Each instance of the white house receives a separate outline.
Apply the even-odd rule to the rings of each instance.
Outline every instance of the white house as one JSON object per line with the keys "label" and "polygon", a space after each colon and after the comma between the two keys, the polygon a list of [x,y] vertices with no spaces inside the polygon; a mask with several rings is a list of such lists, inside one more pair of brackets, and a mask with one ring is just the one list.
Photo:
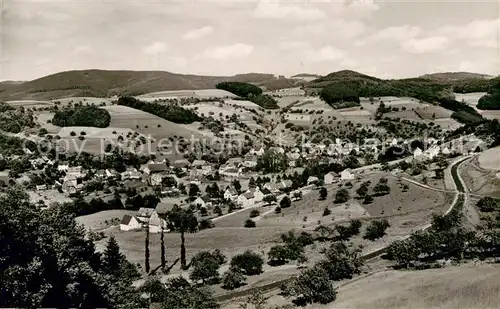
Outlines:
{"label": "white house", "polygon": [[137,219],[136,217],[132,216],[127,214],[126,216],[125,214],[120,223],[120,230],[124,231],[128,231],[141,229],[142,225],[141,224]]}
{"label": "white house", "polygon": [[414,159],[422,159],[423,157],[423,151],[419,148],[417,147],[414,152],[413,155]]}
{"label": "white house", "polygon": [[238,197],[238,195],[235,189],[233,188],[227,188],[225,192],[224,193],[224,199],[233,201],[237,199]]}
{"label": "white house", "polygon": [[254,202],[257,203],[261,202],[263,200],[264,196],[264,195],[257,186],[256,188],[254,188],[247,190],[247,194],[249,192],[253,194],[254,198]]}
{"label": "white house", "polygon": [[318,178],[314,176],[310,176],[307,180],[307,184],[309,185],[318,183],[319,179]]}
{"label": "white house", "polygon": [[150,233],[157,233],[166,232],[168,231],[167,224],[166,220],[165,220],[161,218],[160,217],[156,211],[154,211],[150,217],[148,222],[149,230]]}
{"label": "white house", "polygon": [[197,206],[198,207],[202,208],[206,208],[212,205],[211,199],[207,196],[201,196],[203,197],[198,197],[194,200],[192,204]]}
{"label": "white house", "polygon": [[264,153],[265,152],[263,148],[262,147],[258,150],[252,149],[249,153],[253,155],[260,156],[262,156]]}
{"label": "white house", "polygon": [[424,156],[428,157],[426,158],[428,159],[432,159],[439,155],[440,151],[440,148],[438,146],[434,146],[425,151]]}
{"label": "white house", "polygon": [[69,168],[69,165],[65,164],[60,164],[62,165],[58,165],[57,169],[58,171],[62,171],[67,172]]}
{"label": "white house", "polygon": [[339,178],[339,175],[333,171],[328,173],[324,176],[324,184],[327,185],[337,182]]}
{"label": "white house", "polygon": [[347,180],[352,180],[356,177],[355,176],[351,169],[345,169],[340,173],[340,177],[342,181]]}
{"label": "white house", "polygon": [[139,222],[143,224],[146,224],[148,221],[149,223],[149,218],[151,217],[154,212],[155,214],[155,209],[151,208],[141,207],[138,211],[136,217]]}
{"label": "white house", "polygon": [[238,196],[237,200],[237,204],[242,207],[245,208],[250,206],[254,204],[254,198],[253,193],[250,192],[246,192]]}

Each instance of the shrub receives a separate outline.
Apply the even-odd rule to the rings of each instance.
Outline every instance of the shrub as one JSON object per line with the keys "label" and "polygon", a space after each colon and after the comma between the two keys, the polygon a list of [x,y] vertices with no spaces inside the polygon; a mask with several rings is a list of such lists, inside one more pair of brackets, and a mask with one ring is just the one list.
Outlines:
{"label": "shrub", "polygon": [[244,281],[245,281],[245,277],[242,273],[237,270],[228,269],[230,270],[226,271],[223,275],[222,282],[222,287],[225,289],[229,290],[233,290],[243,285]]}
{"label": "shrub", "polygon": [[244,227],[247,228],[255,228],[256,226],[256,225],[255,221],[251,220],[252,219],[247,219],[244,224]]}
{"label": "shrub", "polygon": [[281,207],[277,206],[275,209],[275,213],[278,214],[280,214],[282,210]]}
{"label": "shrub", "polygon": [[281,200],[280,203],[280,207],[283,208],[287,208],[291,206],[291,201],[289,197],[285,195]]}
{"label": "shrub", "polygon": [[327,197],[327,189],[325,187],[321,187],[319,191],[320,196],[320,200],[325,200]]}
{"label": "shrub", "polygon": [[337,191],[335,198],[334,203],[344,203],[348,201],[350,197],[349,194],[349,192],[345,189],[341,189]]}
{"label": "shrub", "polygon": [[324,211],[323,212],[322,216],[327,216],[331,214],[331,212],[328,207],[325,207]]}
{"label": "shrub", "polygon": [[283,295],[287,297],[296,297],[296,302],[300,304],[315,303],[326,304],[335,300],[337,295],[337,291],[333,283],[329,280],[327,272],[319,267],[315,267],[302,271],[299,275],[288,284],[282,287]]}
{"label": "shrub", "polygon": [[376,220],[371,222],[369,226],[367,228],[364,237],[366,239],[373,241],[384,236],[385,234],[386,229],[390,226],[389,222],[385,219],[378,221]]}
{"label": "shrub", "polygon": [[252,209],[254,210],[251,210],[249,217],[252,218],[258,217],[260,214],[260,212],[256,209]]}
{"label": "shrub", "polygon": [[370,195],[366,195],[364,199],[363,204],[369,204],[373,202],[374,198]]}
{"label": "shrub", "polygon": [[233,257],[230,263],[231,268],[240,271],[245,275],[249,276],[256,275],[262,273],[262,268],[264,261],[262,257],[258,254],[248,250],[243,253],[237,255]]}
{"label": "shrub", "polygon": [[85,131],[82,131],[81,130],[80,135],[85,136],[86,134],[86,132]]}
{"label": "shrub", "polygon": [[70,136],[74,136],[72,137],[76,136],[76,133],[73,131],[71,131],[70,134]]}

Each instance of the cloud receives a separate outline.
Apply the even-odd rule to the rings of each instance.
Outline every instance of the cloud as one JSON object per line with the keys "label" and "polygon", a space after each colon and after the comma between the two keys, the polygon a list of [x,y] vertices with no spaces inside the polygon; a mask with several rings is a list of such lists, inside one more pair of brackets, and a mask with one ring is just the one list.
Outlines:
{"label": "cloud", "polygon": [[445,36],[453,40],[460,41],[474,47],[498,48],[499,42],[499,38],[498,34],[500,31],[500,18],[498,19],[475,20],[462,25],[451,25],[440,27],[434,32],[440,35]]}
{"label": "cloud", "polygon": [[344,20],[339,19],[331,21],[314,23],[299,26],[293,29],[290,34],[291,37],[302,36],[330,36],[334,33],[336,39],[351,39],[358,36],[362,34],[366,31],[366,27],[364,23],[360,21],[352,20]]}
{"label": "cloud", "polygon": [[248,57],[254,50],[254,46],[242,43],[234,43],[236,44],[220,46],[207,49],[203,54],[204,57],[214,59],[238,58]]}
{"label": "cloud", "polygon": [[441,36],[432,36],[434,37],[429,37],[421,39],[412,39],[402,43],[402,48],[406,51],[413,54],[420,54],[437,52],[442,51],[447,47],[449,43],[449,39],[445,37]]}
{"label": "cloud", "polygon": [[311,5],[313,4],[292,4],[294,5],[280,3],[275,1],[262,0],[258,2],[258,3],[256,8],[253,13],[254,18],[271,19],[280,19],[293,21],[300,20],[315,20],[322,19],[326,17],[325,13],[320,9]]}
{"label": "cloud", "polygon": [[210,26],[204,26],[206,27],[199,28],[185,33],[182,37],[182,39],[187,40],[193,40],[201,38],[213,32],[213,28]]}
{"label": "cloud", "polygon": [[421,28],[414,26],[406,25],[401,26],[396,26],[385,28],[379,31],[373,35],[370,39],[376,41],[389,40],[398,41],[402,41],[414,38],[418,36],[422,32]]}
{"label": "cloud", "polygon": [[302,41],[283,41],[279,43],[279,47],[281,50],[300,49],[306,48],[309,47],[310,44],[308,42]]}
{"label": "cloud", "polygon": [[78,45],[80,46],[76,46],[73,50],[73,53],[76,54],[90,54],[92,52],[92,48],[88,45]]}
{"label": "cloud", "polygon": [[325,46],[317,50],[311,49],[305,51],[305,55],[309,61],[314,62],[323,62],[340,60],[345,57],[345,53],[341,50],[332,46]]}
{"label": "cloud", "polygon": [[166,49],[166,44],[162,42],[159,42],[157,41],[143,48],[143,52],[146,54],[156,54],[164,52]]}

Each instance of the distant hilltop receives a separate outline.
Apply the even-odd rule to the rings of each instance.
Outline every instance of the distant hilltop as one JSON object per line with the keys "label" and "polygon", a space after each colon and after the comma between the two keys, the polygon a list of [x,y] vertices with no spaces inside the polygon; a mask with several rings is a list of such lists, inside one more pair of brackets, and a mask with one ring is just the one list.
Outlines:
{"label": "distant hilltop", "polygon": [[441,73],[437,73],[427,74],[420,76],[420,78],[433,80],[436,81],[448,82],[461,80],[468,79],[490,79],[494,77],[494,76],[483,74],[467,72],[443,72]]}

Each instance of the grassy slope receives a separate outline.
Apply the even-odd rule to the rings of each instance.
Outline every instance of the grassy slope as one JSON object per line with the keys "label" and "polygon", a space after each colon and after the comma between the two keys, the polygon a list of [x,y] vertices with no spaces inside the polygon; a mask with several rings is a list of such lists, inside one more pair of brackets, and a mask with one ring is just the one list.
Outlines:
{"label": "grassy slope", "polygon": [[500,279],[499,281],[500,269],[497,265],[484,265],[480,266],[464,265],[464,266],[422,271],[391,271],[379,273],[364,279],[359,280],[340,288],[337,301],[329,306],[318,306],[313,308],[337,309],[341,308],[358,309],[370,309],[375,308],[394,309],[398,308],[405,309],[465,309],[473,308],[477,309],[498,308],[498,303],[500,299]]}
{"label": "grassy slope", "polygon": [[117,71],[95,70],[83,70],[81,71],[69,71],[57,73],[17,85],[11,85],[4,87],[0,87],[0,99],[6,100],[23,99],[51,99],[64,97],[87,96],[104,97],[116,95],[136,95],[158,91],[172,90],[199,89],[215,88],[216,84],[223,81],[231,81],[250,82],[271,88],[291,86],[287,79],[278,80],[271,74],[263,74],[257,73],[241,74],[229,77],[215,76],[182,75],[163,71]]}

